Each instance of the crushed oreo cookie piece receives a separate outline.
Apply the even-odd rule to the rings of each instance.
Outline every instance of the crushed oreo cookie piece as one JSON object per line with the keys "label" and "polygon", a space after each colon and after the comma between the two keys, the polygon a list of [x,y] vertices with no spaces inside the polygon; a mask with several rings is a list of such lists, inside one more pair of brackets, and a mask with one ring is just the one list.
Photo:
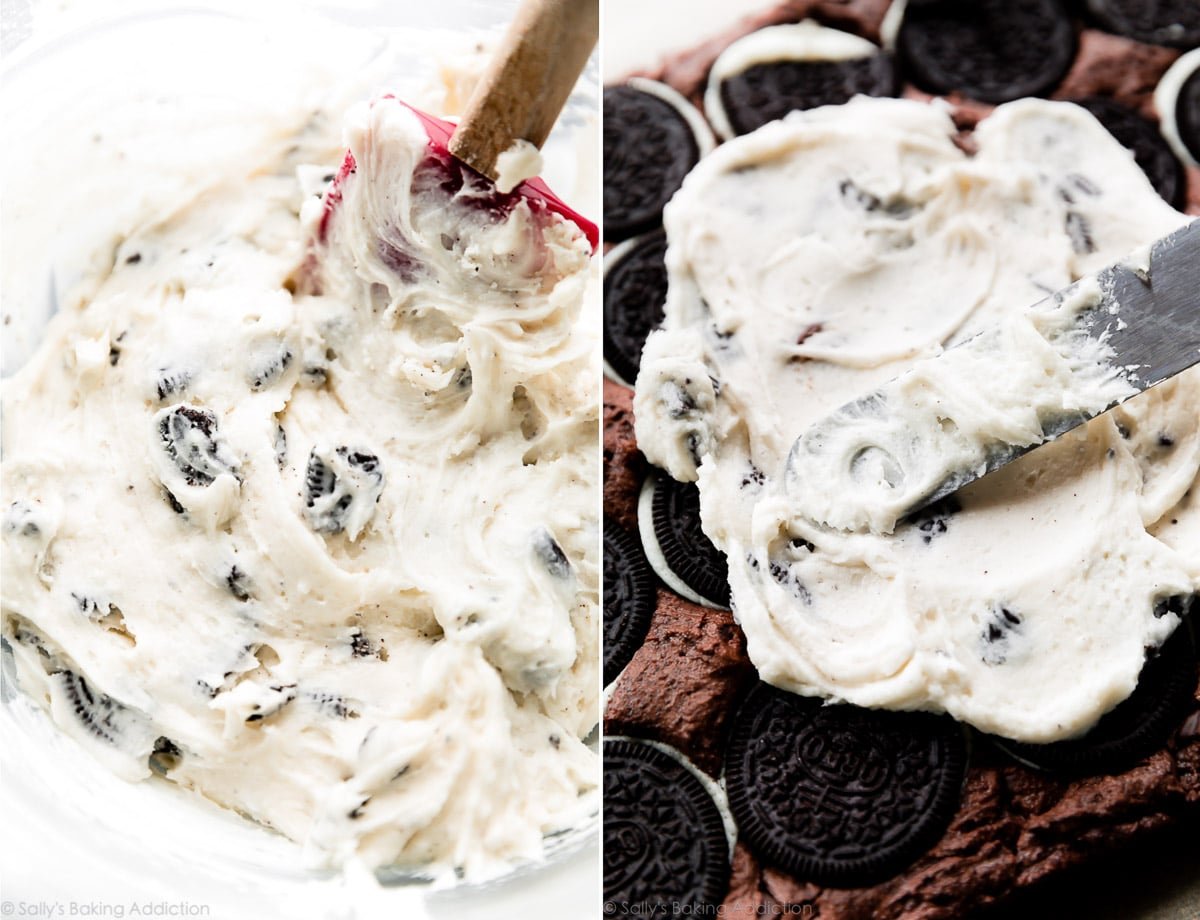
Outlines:
{"label": "crushed oreo cookie piece", "polygon": [[238,475],[236,463],[219,435],[217,417],[212,411],[185,404],[161,411],[156,417],[157,430],[164,450],[189,486],[209,486],[222,474]]}
{"label": "crushed oreo cookie piece", "polygon": [[6,510],[3,519],[3,528],[4,532],[32,538],[42,534],[45,523],[41,518],[39,513],[40,509],[36,509],[24,501],[13,501]]}
{"label": "crushed oreo cookie piece", "polygon": [[251,704],[251,711],[245,718],[245,722],[250,723],[260,722],[277,714],[287,705],[293,701],[297,695],[295,683],[272,685],[262,690],[259,699]]}
{"label": "crushed oreo cookie piece", "polygon": [[384,485],[384,476],[378,456],[367,451],[341,446],[332,451],[315,448],[311,451],[305,474],[305,516],[315,532],[330,535],[346,533],[350,540],[355,541],[373,515]]}
{"label": "crushed oreo cookie piece", "polygon": [[1088,254],[1096,251],[1095,243],[1090,222],[1082,213],[1072,210],[1067,210],[1064,221],[1064,230],[1071,243],[1073,251],[1079,254]]}
{"label": "crushed oreo cookie piece", "polygon": [[533,540],[533,547],[535,554],[548,573],[554,578],[565,579],[571,575],[571,565],[562,548],[547,529],[543,528],[535,533]]}
{"label": "crushed oreo cookie piece", "polygon": [[310,691],[304,694],[307,701],[328,717],[339,719],[349,719],[358,718],[360,714],[351,701],[341,695],[325,691]]}
{"label": "crushed oreo cookie piece", "polygon": [[927,545],[948,531],[953,517],[963,509],[955,496],[951,494],[914,512],[905,518],[903,522],[919,531],[922,543]]}
{"label": "crushed oreo cookie piece", "polygon": [[280,343],[277,349],[269,350],[257,356],[247,372],[247,382],[253,391],[258,391],[268,387],[278,381],[292,363],[293,355],[290,349]]}
{"label": "crushed oreo cookie piece", "polygon": [[992,666],[998,666],[1006,663],[1013,643],[1022,631],[1022,617],[1007,606],[999,604],[993,606],[990,616],[985,623],[980,637],[981,653],[980,657],[985,664]]}
{"label": "crushed oreo cookie piece", "polygon": [[117,748],[127,750],[134,749],[148,740],[144,737],[149,728],[145,716],[92,687],[83,676],[73,671],[64,669],[50,675],[50,680],[61,692],[68,707],[78,722],[96,739]]}
{"label": "crushed oreo cookie piece", "polygon": [[286,432],[282,425],[277,422],[273,447],[276,464],[282,470],[286,464],[287,454],[287,437]]}
{"label": "crushed oreo cookie piece", "polygon": [[182,515],[186,515],[186,510],[183,506],[169,489],[163,488],[163,495],[168,505],[175,514]]}
{"label": "crushed oreo cookie piece", "polygon": [[190,370],[178,368],[159,368],[156,384],[156,391],[158,399],[162,401],[171,396],[184,392],[191,383],[193,375]]}
{"label": "crushed oreo cookie piece", "polygon": [[179,747],[170,739],[164,736],[160,736],[156,740],[152,751],[148,759],[148,764],[153,771],[162,776],[166,776],[182,762],[183,755]]}
{"label": "crushed oreo cookie piece", "polygon": [[244,602],[251,599],[251,582],[247,574],[236,565],[233,565],[225,575],[225,585],[229,592],[238,600]]}

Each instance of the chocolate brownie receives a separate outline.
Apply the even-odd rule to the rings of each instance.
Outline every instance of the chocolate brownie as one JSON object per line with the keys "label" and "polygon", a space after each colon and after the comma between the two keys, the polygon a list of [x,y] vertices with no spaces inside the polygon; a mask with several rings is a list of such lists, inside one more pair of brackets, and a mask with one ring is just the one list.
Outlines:
{"label": "chocolate brownie", "polygon": [[[1037,758],[1013,756],[1012,751],[972,729],[965,778],[949,825],[921,853],[889,877],[853,885],[818,882],[812,874],[785,870],[741,834],[732,854],[732,871],[721,915],[736,918],[797,915],[834,920],[897,918],[939,920],[1027,905],[1106,859],[1127,859],[1132,846],[1153,846],[1162,833],[1200,823],[1200,669],[1191,646],[1188,685],[1152,744],[1134,746],[1129,757],[1085,763],[1031,765]],[[726,779],[726,760],[740,705],[759,683],[733,613],[691,603],[660,583],[656,607],[645,640],[609,691],[605,714],[605,733],[649,739],[669,746],[714,779]],[[1039,91],[1050,98],[1101,100],[1094,108],[1158,124],[1152,101],[1155,86],[1180,53],[1179,48],[1117,33],[1077,4],[1064,4],[1070,12],[1074,50],[1063,76]],[[731,42],[759,28],[809,18],[884,45],[884,19],[890,0],[793,0],[746,18],[726,32],[639,74],[666,83],[700,107],[710,66]],[[631,390],[605,381],[604,506],[607,516],[636,533],[638,495],[650,470],[635,441]],[[993,107],[964,88],[947,93],[964,148],[971,149],[970,129]],[[1187,213],[1200,214],[1200,170],[1183,170]],[[931,99],[902,71],[903,96]]]}

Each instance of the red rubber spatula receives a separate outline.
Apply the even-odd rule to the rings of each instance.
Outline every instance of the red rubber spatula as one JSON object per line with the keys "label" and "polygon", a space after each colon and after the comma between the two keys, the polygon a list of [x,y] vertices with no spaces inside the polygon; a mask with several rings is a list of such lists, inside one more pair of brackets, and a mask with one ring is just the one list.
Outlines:
{"label": "red rubber spatula", "polygon": [[[467,110],[459,124],[439,119],[404,103],[422,122],[434,155],[445,160],[452,157],[494,183],[498,156],[520,139],[541,148],[598,40],[599,15],[598,0],[522,0],[514,19],[468,103]],[[600,240],[597,226],[564,203],[541,179],[532,178],[518,184],[510,193],[496,193],[498,198],[518,197],[529,201],[532,207],[558,214],[580,227],[595,252]],[[330,219],[342,200],[342,184],[357,168],[353,154],[349,152],[324,198],[324,210],[318,229],[318,240],[325,241]]]}
{"label": "red rubber spatula", "polygon": [[[599,19],[598,0],[522,0],[514,19],[468,103],[466,111],[458,126],[413,109],[424,125],[432,145],[447,150],[466,165],[495,181],[497,157],[519,139],[541,148],[598,40]],[[585,233],[594,252],[599,242],[599,228],[560,200],[539,177],[519,183],[513,193],[535,202],[575,223]]]}

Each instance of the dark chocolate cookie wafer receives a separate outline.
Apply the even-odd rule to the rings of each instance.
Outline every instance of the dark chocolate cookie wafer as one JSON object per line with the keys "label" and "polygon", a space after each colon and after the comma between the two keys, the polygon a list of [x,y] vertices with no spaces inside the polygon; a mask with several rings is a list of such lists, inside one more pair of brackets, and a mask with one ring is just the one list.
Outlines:
{"label": "dark chocolate cookie wafer", "polygon": [[833,61],[780,60],[755,65],[721,81],[719,92],[729,125],[737,135],[747,134],[770,122],[783,117],[792,111],[848,102],[854,95],[890,96],[896,93],[895,69],[891,55],[882,52],[863,58]]}
{"label": "dark chocolate cookie wafer", "polygon": [[1073,101],[1089,111],[1124,146],[1133,152],[1136,160],[1162,198],[1174,207],[1181,208],[1186,200],[1186,179],[1183,167],[1156,126],[1132,110],[1111,100],[1094,97]]}
{"label": "dark chocolate cookie wafer", "polygon": [[1179,90],[1175,108],[1175,119],[1180,141],[1195,160],[1200,161],[1200,66],[1187,77]]}
{"label": "dark chocolate cookie wafer", "polygon": [[938,94],[957,92],[984,102],[1002,103],[1026,96],[1045,95],[1063,78],[1072,63],[1076,45],[1074,27],[1062,0],[909,0],[898,36],[898,49],[905,70],[921,89]]}
{"label": "dark chocolate cookie wafer", "polygon": [[680,483],[664,475],[655,482],[652,504],[653,531],[664,561],[674,575],[701,598],[724,607],[729,607],[728,565],[723,553],[718,550],[704,533],[701,526],[699,489],[695,483]]}
{"label": "dark chocolate cookie wafer", "polygon": [[727,889],[730,869],[728,844],[720,812],[702,783],[675,758],[654,747],[633,741],[617,740],[604,743],[604,916],[636,914],[647,916],[713,916]]}
{"label": "dark chocolate cookie wafer", "polygon": [[656,604],[656,581],[644,555],[640,541],[614,521],[604,518],[604,683],[611,683],[630,660],[645,638]]}
{"label": "dark chocolate cookie wafer", "polygon": [[660,229],[628,244],[628,248],[620,252],[615,250],[606,257],[603,293],[604,337],[603,341],[604,357],[609,366],[626,384],[633,385],[638,374],[642,349],[649,333],[661,323],[667,289],[667,273],[664,261],[667,243],[665,232]]}
{"label": "dark chocolate cookie wafer", "polygon": [[1143,669],[1134,693],[1106,715],[1084,737],[1042,745],[1023,744],[1002,739],[992,739],[996,745],[1023,762],[1042,769],[1074,774],[1119,772],[1158,749],[1178,725],[1191,701],[1196,684],[1196,649],[1189,623],[1184,621],[1155,657],[1149,659]]}
{"label": "dark chocolate cookie wafer", "polygon": [[1183,48],[1189,48],[1200,45],[1200,4],[1195,0],[1087,0],[1087,8],[1093,19],[1104,29],[1145,43]]}
{"label": "dark chocolate cookie wafer", "polygon": [[[701,151],[694,129],[680,109],[662,96],[627,85],[606,88],[604,92],[603,133],[604,233],[607,241],[616,242],[653,229],[660,223],[663,207],[680,187],[684,178],[700,159]],[[663,87],[664,94],[676,95],[673,90]],[[688,105],[680,96],[679,104]]]}
{"label": "dark chocolate cookie wafer", "polygon": [[823,706],[821,700],[800,697],[761,683],[751,692],[738,711],[726,756],[726,787],[740,836],[762,859],[807,881],[838,886],[871,884],[896,874],[937,840],[956,812],[967,763],[962,729],[947,718],[927,714],[878,711],[843,705]]}

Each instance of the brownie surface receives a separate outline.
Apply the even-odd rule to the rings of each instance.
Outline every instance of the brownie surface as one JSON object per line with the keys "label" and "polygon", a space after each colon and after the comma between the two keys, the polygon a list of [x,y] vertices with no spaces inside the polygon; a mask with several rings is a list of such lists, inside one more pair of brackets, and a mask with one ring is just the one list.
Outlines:
{"label": "brownie surface", "polygon": [[680,751],[714,779],[720,773],[728,724],[738,698],[756,679],[756,673],[745,651],[745,638],[730,612],[695,605],[663,587],[659,589],[658,604],[645,641],[616,684],[605,711],[605,733],[612,735],[631,735],[661,741]]}
{"label": "brownie surface", "polygon": [[637,499],[648,464],[636,444],[631,390],[606,379],[603,386],[604,409],[603,448],[603,509],[605,515],[612,518],[632,533],[637,533]]}

